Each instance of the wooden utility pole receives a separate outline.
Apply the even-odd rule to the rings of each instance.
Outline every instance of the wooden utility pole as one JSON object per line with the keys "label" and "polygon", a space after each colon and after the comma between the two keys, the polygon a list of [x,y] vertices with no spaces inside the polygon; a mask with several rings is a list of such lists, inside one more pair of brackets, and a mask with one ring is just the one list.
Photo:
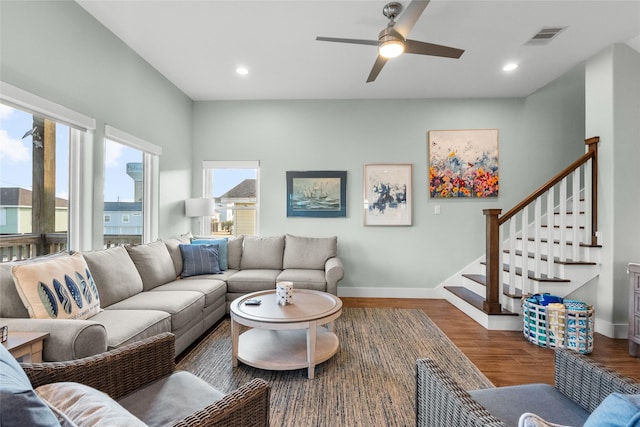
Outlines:
{"label": "wooden utility pole", "polygon": [[39,142],[34,136],[33,147],[32,194],[32,233],[42,236],[36,253],[39,255],[48,253],[43,234],[55,232],[55,181],[56,167],[56,122],[34,116],[33,122],[41,138]]}

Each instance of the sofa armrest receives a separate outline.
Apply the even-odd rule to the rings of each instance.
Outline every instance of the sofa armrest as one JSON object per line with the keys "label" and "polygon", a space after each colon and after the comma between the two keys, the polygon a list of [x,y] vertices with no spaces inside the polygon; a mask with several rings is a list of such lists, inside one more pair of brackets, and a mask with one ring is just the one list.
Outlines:
{"label": "sofa armrest", "polygon": [[34,388],[44,384],[55,382],[78,382],[102,391],[106,393],[114,399],[122,397],[143,386],[172,373],[175,369],[174,353],[175,341],[173,334],[163,333],[104,353],[76,360],[64,362],[22,363],[21,366],[29,378]]}
{"label": "sofa armrest", "polygon": [[640,383],[635,383],[631,380],[613,371],[585,356],[570,350],[556,349],[555,354],[555,386],[559,391],[589,412],[593,411],[612,391],[627,394],[640,394]]}
{"label": "sofa armrest", "polygon": [[222,425],[226,426],[249,427],[269,427],[270,403],[270,387],[266,381],[256,378],[238,388],[227,395],[222,399],[183,419],[174,424],[174,427]]}
{"label": "sofa armrest", "polygon": [[0,323],[6,323],[10,331],[33,332],[49,332],[49,337],[44,341],[43,352],[43,361],[60,361],[71,360],[98,354],[107,350],[107,333],[105,328],[102,324],[89,320],[32,319],[23,318],[1,318]]}
{"label": "sofa armrest", "polygon": [[417,359],[416,364],[416,426],[423,427],[456,426],[458,427],[475,426],[507,427],[502,421],[492,415],[482,406],[478,403],[432,360],[428,359]]}
{"label": "sofa armrest", "polygon": [[344,276],[344,268],[342,263],[340,259],[336,257],[328,259],[325,263],[325,278],[327,285],[326,292],[337,296],[337,282],[341,280]]}

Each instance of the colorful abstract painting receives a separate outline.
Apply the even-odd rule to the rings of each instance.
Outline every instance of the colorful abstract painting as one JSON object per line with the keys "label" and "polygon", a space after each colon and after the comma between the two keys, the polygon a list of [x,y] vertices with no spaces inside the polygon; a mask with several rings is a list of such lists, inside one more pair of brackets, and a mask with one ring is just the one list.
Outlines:
{"label": "colorful abstract painting", "polygon": [[497,197],[499,190],[498,157],[498,129],[478,129],[476,130],[436,130],[428,132],[428,150],[429,190],[431,198],[453,198],[457,197],[474,198]]}

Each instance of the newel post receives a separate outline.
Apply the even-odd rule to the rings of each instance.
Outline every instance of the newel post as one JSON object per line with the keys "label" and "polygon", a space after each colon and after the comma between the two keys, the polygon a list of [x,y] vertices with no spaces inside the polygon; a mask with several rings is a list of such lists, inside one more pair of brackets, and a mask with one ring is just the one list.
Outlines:
{"label": "newel post", "polygon": [[598,217],[598,162],[598,144],[600,140],[599,135],[585,140],[585,144],[587,145],[589,154],[591,152],[592,157],[591,192],[592,190],[591,199],[592,206],[591,207],[591,245],[597,245]]}
{"label": "newel post", "polygon": [[484,209],[483,213],[486,217],[486,297],[483,306],[483,310],[487,313],[493,314],[501,312],[500,295],[500,273],[502,269],[500,257],[500,227],[498,217],[502,209]]}

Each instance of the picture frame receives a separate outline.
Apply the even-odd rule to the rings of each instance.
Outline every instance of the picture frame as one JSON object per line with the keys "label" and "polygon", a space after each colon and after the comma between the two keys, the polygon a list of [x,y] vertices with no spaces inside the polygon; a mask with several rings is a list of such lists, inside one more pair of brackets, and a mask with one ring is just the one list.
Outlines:
{"label": "picture frame", "polygon": [[286,177],[287,217],[317,217],[321,218],[346,217],[346,195],[347,171],[286,171]]}
{"label": "picture frame", "polygon": [[469,130],[432,130],[428,132],[428,157],[429,193],[431,198],[477,198],[498,197],[499,191],[499,175],[498,162],[499,158],[498,143],[498,129],[473,129]]}
{"label": "picture frame", "polygon": [[364,226],[412,226],[413,212],[413,163],[395,163],[393,164],[365,164],[363,176],[364,198]]}

